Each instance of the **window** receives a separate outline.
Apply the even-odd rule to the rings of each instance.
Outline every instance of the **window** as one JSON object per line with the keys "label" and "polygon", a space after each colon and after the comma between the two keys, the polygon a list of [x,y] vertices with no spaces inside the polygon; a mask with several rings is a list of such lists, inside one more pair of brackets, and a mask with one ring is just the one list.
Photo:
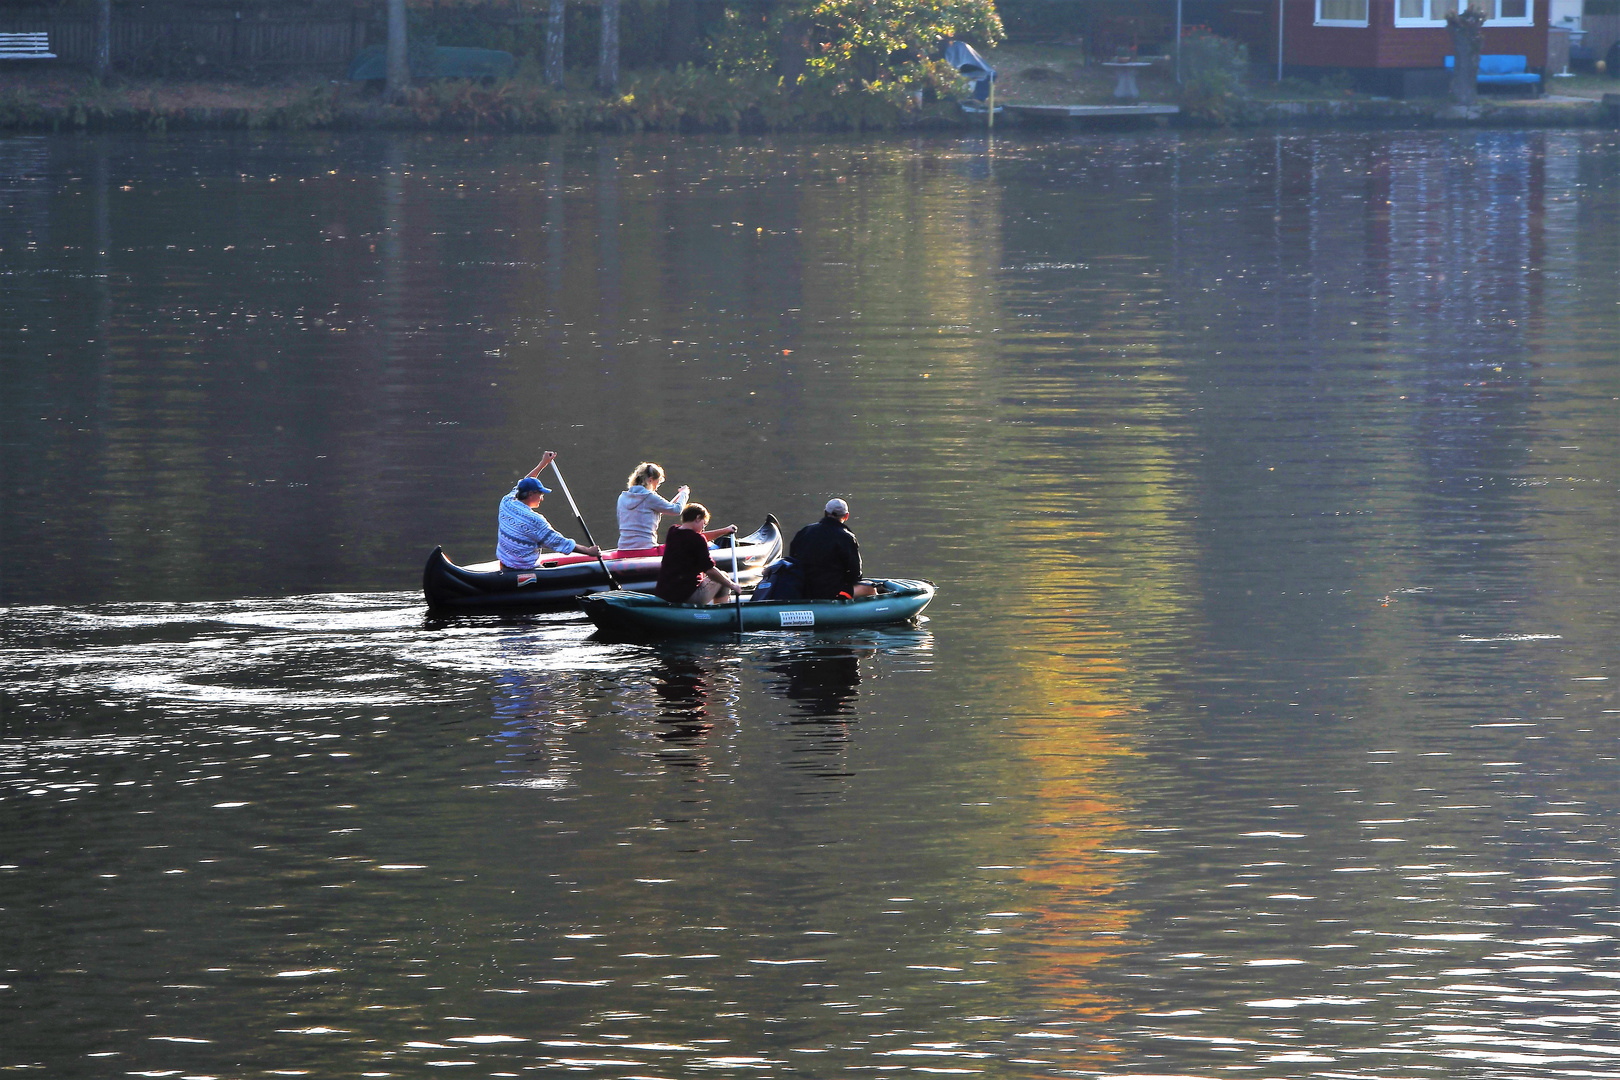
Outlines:
{"label": "window", "polygon": [[1464,5],[1484,10],[1487,16],[1485,26],[1533,25],[1533,11],[1532,0],[1397,0],[1395,10],[1395,25],[1405,27],[1430,26],[1443,26],[1446,15],[1458,12]]}
{"label": "window", "polygon": [[1364,27],[1368,25],[1368,10],[1369,0],[1317,0],[1315,25]]}
{"label": "window", "polygon": [[1489,16],[1487,20],[1487,25],[1533,25],[1533,10],[1530,0],[1486,0],[1485,6]]}

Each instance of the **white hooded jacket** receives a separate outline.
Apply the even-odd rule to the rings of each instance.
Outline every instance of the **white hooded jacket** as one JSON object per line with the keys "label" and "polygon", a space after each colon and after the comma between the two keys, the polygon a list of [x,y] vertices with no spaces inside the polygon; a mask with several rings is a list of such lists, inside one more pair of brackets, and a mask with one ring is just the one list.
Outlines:
{"label": "white hooded jacket", "polygon": [[620,550],[640,550],[657,546],[658,519],[660,515],[680,515],[687,501],[686,493],[678,493],[676,501],[670,502],[639,484],[629,488],[619,496],[617,503],[619,535],[616,547]]}

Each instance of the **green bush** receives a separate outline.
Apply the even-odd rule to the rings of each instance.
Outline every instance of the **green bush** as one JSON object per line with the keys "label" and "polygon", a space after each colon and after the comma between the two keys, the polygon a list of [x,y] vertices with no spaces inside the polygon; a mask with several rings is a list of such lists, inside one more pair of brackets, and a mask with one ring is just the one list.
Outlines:
{"label": "green bush", "polygon": [[1005,35],[992,0],[815,0],[796,15],[809,24],[811,49],[807,67],[814,77],[850,87],[897,81],[910,87],[933,81],[930,72],[934,59],[951,39],[965,39],[983,46],[998,44]]}
{"label": "green bush", "polygon": [[716,71],[726,75],[759,76],[772,73],[777,65],[776,45],[781,33],[781,19],[772,17],[767,9],[750,7],[746,9],[727,8],[724,12],[722,24],[707,40],[705,48],[707,64]]}
{"label": "green bush", "polygon": [[1233,40],[1204,32],[1196,32],[1183,37],[1181,56],[1182,84],[1179,101],[1183,114],[1191,120],[1220,124],[1230,123],[1238,114],[1246,96],[1245,80],[1248,70],[1247,46]]}

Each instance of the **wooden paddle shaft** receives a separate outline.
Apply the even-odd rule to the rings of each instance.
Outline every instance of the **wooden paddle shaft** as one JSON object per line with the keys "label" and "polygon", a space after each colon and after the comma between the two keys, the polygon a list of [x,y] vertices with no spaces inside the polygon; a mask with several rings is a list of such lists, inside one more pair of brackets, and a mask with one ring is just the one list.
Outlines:
{"label": "wooden paddle shaft", "polygon": [[740,634],[743,630],[743,618],[741,604],[740,585],[741,587],[738,559],[738,537],[734,532],[731,537],[732,546],[733,584],[736,588],[734,590],[734,602],[737,618],[737,629]]}
{"label": "wooden paddle shaft", "polygon": [[612,588],[616,590],[620,587],[614,575],[608,568],[600,548],[596,544],[576,504],[554,458],[551,464],[559,484],[563,491],[574,513],[588,544],[597,548],[597,558]]}

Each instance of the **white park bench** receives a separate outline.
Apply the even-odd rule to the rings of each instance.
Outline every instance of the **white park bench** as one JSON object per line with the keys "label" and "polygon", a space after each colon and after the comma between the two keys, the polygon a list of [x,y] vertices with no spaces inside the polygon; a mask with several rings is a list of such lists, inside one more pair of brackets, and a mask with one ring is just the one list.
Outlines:
{"label": "white park bench", "polygon": [[23,32],[21,33],[0,33],[0,60],[27,59],[54,59],[56,55],[49,51],[48,32]]}

